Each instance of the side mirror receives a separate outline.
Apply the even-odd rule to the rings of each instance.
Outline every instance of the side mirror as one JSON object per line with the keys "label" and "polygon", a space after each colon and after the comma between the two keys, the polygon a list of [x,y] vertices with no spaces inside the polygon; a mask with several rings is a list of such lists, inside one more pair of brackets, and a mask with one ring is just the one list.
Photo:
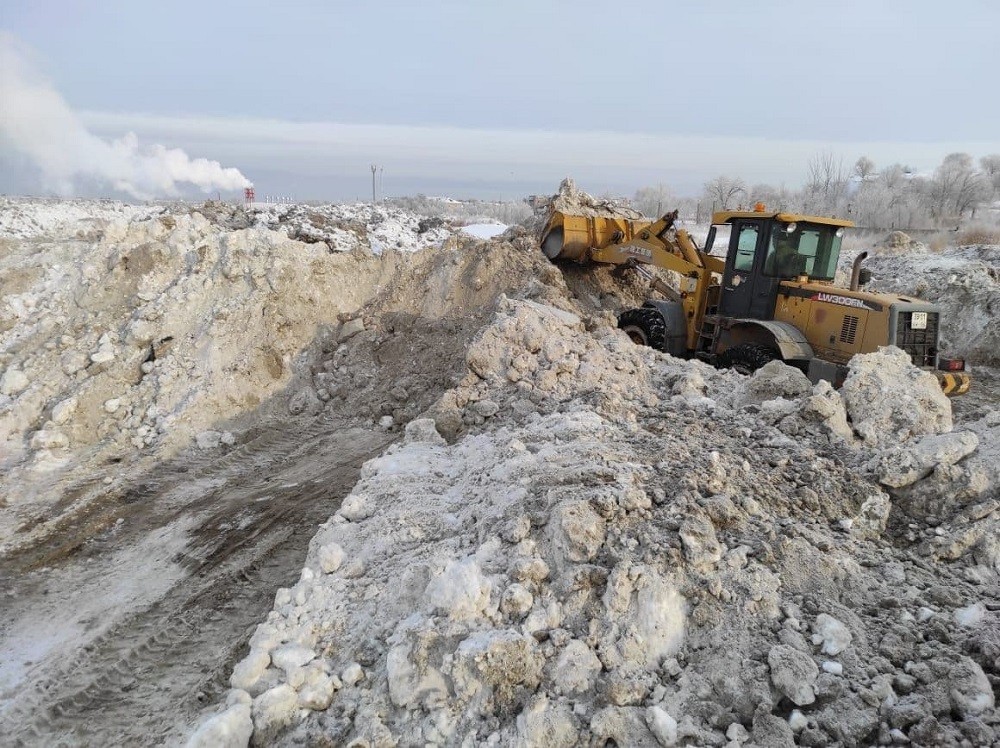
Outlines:
{"label": "side mirror", "polygon": [[862,268],[860,271],[858,281],[859,286],[864,286],[869,283],[872,277],[872,274],[870,270],[866,268]]}

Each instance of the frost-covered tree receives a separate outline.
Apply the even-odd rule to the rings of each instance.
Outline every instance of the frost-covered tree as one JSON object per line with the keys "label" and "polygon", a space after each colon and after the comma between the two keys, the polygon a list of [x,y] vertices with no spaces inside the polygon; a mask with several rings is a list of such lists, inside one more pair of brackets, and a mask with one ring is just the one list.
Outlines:
{"label": "frost-covered tree", "polygon": [[812,157],[807,165],[806,206],[811,212],[824,213],[834,213],[838,211],[843,198],[848,178],[848,174],[844,167],[842,159],[835,156],[832,152],[827,151],[816,154]]}
{"label": "frost-covered tree", "polygon": [[855,163],[853,173],[863,181],[876,173],[876,167],[874,162],[866,156],[861,156]]}
{"label": "frost-covered tree", "polygon": [[896,189],[902,185],[909,171],[906,166],[896,163],[882,169],[878,175],[881,182],[890,190]]}
{"label": "frost-covered tree", "polygon": [[993,154],[982,157],[980,160],[981,171],[989,183],[992,189],[993,197],[1000,197],[1000,154]]}
{"label": "frost-covered tree", "polygon": [[781,210],[785,209],[789,206],[790,198],[789,192],[782,187],[777,187],[767,184],[760,183],[752,186],[748,189],[749,197],[748,201],[752,206],[761,203],[769,210]]}
{"label": "frost-covered tree", "polygon": [[863,182],[851,199],[851,218],[861,227],[882,229],[903,226],[905,220],[907,225],[912,212],[910,204],[912,200],[908,184],[900,183],[893,188],[880,179]]}
{"label": "frost-covered tree", "polygon": [[926,186],[926,193],[930,207],[936,217],[941,218],[947,216],[963,216],[968,212],[974,213],[976,207],[988,198],[992,187],[983,175],[975,170],[972,157],[966,153],[952,153],[947,156],[935,171],[933,178],[929,180]]}
{"label": "frost-covered tree", "polygon": [[737,205],[741,196],[745,196],[747,192],[746,184],[742,179],[725,176],[720,176],[704,184],[704,191],[706,199],[710,201],[722,210],[729,210]]}
{"label": "frost-covered tree", "polygon": [[655,186],[642,187],[636,191],[633,201],[633,206],[648,217],[658,218],[673,208],[676,199],[670,189],[661,183]]}

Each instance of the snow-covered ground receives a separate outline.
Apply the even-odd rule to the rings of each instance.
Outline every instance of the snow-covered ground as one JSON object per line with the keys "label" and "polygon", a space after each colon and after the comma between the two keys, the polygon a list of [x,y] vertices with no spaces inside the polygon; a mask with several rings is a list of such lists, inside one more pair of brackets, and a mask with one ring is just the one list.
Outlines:
{"label": "snow-covered ground", "polygon": [[[751,379],[636,347],[615,328],[615,311],[640,302],[644,288],[598,268],[557,270],[529,237],[477,241],[443,220],[383,206],[270,206],[250,212],[223,204],[130,206],[95,202],[5,201],[0,208],[0,404],[0,587],[7,601],[0,629],[0,729],[13,742],[44,744],[178,743],[198,729],[195,745],[246,743],[575,745],[874,744],[988,744],[995,740],[1000,554],[996,492],[1000,421],[990,408],[972,409],[956,423],[936,384],[893,353],[859,359],[852,383],[838,393],[776,363]],[[947,298],[951,282],[930,289]]]}
{"label": "snow-covered ground", "polygon": [[489,239],[498,236],[508,229],[508,225],[497,223],[481,223],[467,225],[460,228],[461,232],[480,239]]}

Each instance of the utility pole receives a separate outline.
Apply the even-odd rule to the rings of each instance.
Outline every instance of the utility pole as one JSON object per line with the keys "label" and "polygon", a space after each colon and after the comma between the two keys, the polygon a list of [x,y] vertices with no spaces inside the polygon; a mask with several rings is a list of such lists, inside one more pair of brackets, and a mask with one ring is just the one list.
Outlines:
{"label": "utility pole", "polygon": [[376,175],[378,167],[374,164],[371,164],[372,184],[372,204],[374,205],[376,202]]}

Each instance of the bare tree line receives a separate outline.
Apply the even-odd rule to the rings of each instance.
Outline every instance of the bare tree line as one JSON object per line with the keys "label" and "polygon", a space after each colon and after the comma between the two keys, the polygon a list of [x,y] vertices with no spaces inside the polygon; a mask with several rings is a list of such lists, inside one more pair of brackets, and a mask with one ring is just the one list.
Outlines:
{"label": "bare tree line", "polygon": [[967,153],[953,153],[945,157],[931,175],[919,175],[904,164],[894,163],[879,168],[871,158],[862,155],[850,167],[831,152],[821,152],[812,157],[806,167],[805,184],[799,190],[765,184],[749,184],[737,177],[721,175],[706,182],[698,199],[677,199],[664,184],[638,189],[632,205],[648,216],[656,216],[673,207],[680,207],[683,214],[705,221],[713,210],[749,209],[761,202],[771,209],[851,218],[860,226],[879,229],[904,228],[934,228],[982,217],[982,210],[1000,199],[1000,154],[987,155],[976,161]]}
{"label": "bare tree line", "polygon": [[[769,209],[851,218],[858,226],[876,229],[935,229],[982,217],[982,209],[1000,199],[1000,154],[985,155],[976,162],[968,153],[955,153],[947,155],[932,174],[917,175],[907,165],[896,163],[879,168],[873,160],[863,154],[850,167],[830,151],[814,154],[806,165],[805,182],[799,190],[762,183],[748,184],[740,178],[722,174],[706,182],[698,198],[679,198],[663,183],[638,189],[631,201],[632,206],[652,218],[678,207],[684,216],[705,222],[714,210],[750,209],[761,202]],[[533,213],[524,201],[449,201],[417,195],[388,199],[383,202],[426,215],[434,215],[467,221],[494,220],[509,224],[523,222]]]}

